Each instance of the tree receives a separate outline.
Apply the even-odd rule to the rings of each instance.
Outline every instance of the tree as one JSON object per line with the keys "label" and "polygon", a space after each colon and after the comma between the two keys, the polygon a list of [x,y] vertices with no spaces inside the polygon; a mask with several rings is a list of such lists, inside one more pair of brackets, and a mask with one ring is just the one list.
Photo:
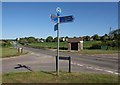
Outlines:
{"label": "tree", "polygon": [[52,42],[53,41],[53,37],[52,36],[48,36],[46,39],[46,42]]}
{"label": "tree", "polygon": [[57,42],[58,38],[56,36],[53,40],[53,42]]}
{"label": "tree", "polygon": [[35,37],[28,37],[27,39],[28,43],[32,43],[36,42],[36,41]]}
{"label": "tree", "polygon": [[99,40],[101,38],[97,35],[99,34],[96,34],[92,36],[94,40]]}
{"label": "tree", "polygon": [[85,41],[89,41],[90,40],[90,36],[85,36]]}
{"label": "tree", "polygon": [[66,36],[65,39],[70,37]]}
{"label": "tree", "polygon": [[4,47],[11,46],[12,45],[9,40],[2,40],[2,46]]}
{"label": "tree", "polygon": [[120,27],[119,29],[113,30],[111,33],[111,34],[114,38],[116,44],[117,42],[117,46],[119,50],[120,48]]}
{"label": "tree", "polygon": [[60,39],[60,42],[64,42],[65,40],[65,38],[64,37],[60,37],[59,41]]}
{"label": "tree", "polygon": [[101,39],[102,42],[106,42],[106,37],[104,36],[102,36]]}
{"label": "tree", "polygon": [[75,35],[73,38],[77,38]]}
{"label": "tree", "polygon": [[110,32],[110,35],[114,37],[115,40],[119,40],[120,38],[120,28],[115,30],[114,30]]}
{"label": "tree", "polygon": [[67,41],[69,37],[67,35],[65,38],[65,41]]}
{"label": "tree", "polygon": [[23,45],[27,45],[28,43],[27,39],[25,38],[20,38],[19,43]]}

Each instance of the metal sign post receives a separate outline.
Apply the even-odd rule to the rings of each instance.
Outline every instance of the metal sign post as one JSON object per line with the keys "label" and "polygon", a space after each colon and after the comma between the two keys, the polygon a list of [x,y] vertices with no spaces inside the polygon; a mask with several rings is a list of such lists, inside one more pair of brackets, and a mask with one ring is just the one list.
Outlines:
{"label": "metal sign post", "polygon": [[58,6],[56,9],[58,20],[58,24],[57,22],[58,26],[57,35],[58,40],[57,49],[57,63],[56,61],[57,66],[56,64],[57,68],[56,66],[57,75],[59,75],[59,25],[60,19],[59,18],[61,11],[61,10]]}
{"label": "metal sign post", "polygon": [[[59,75],[59,59],[60,57],[59,57],[59,30],[60,30],[60,27],[59,26],[60,23],[65,23],[65,22],[72,22],[74,19],[73,16],[63,16],[63,17],[60,17],[61,10],[60,7],[58,7],[56,8],[57,16],[53,14],[51,14],[51,20],[56,23],[54,26],[54,31],[57,31],[57,41],[58,41],[58,43],[57,42],[56,71],[58,76]],[[69,66],[69,72],[71,72],[71,67]],[[71,62],[71,59],[68,61]],[[70,64],[69,64],[70,65]]]}

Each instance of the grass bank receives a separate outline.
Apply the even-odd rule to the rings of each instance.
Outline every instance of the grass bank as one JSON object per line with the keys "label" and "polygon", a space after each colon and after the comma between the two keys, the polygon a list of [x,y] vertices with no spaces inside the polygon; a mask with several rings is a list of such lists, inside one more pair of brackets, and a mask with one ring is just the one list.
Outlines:
{"label": "grass bank", "polygon": [[4,84],[5,83],[118,83],[118,77],[117,75],[109,74],[105,74],[89,73],[82,73],[76,72],[78,73],[73,72],[75,73],[60,72],[60,75],[58,76],[55,75],[55,72],[22,72],[18,73],[11,73],[3,74],[2,79]]}
{"label": "grass bank", "polygon": [[29,53],[23,50],[23,53],[18,53],[18,50],[16,48],[6,47],[2,47],[4,48],[0,49],[0,58],[4,58],[9,57],[17,56],[25,54]]}

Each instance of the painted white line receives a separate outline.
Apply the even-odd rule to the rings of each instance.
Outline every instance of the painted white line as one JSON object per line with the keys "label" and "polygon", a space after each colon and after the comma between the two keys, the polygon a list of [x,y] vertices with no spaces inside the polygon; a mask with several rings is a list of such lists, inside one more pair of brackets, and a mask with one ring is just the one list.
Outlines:
{"label": "painted white line", "polygon": [[114,72],[114,74],[118,75],[120,73]]}
{"label": "painted white line", "polygon": [[93,67],[89,66],[88,66],[85,68],[94,69]]}
{"label": "painted white line", "polygon": [[113,71],[108,70],[104,70],[105,72],[114,73]]}
{"label": "painted white line", "polygon": [[77,64],[73,62],[70,64],[76,65],[77,65]]}
{"label": "painted white line", "polygon": [[31,54],[36,54],[32,52],[31,52]]}
{"label": "painted white line", "polygon": [[93,68],[96,70],[103,71],[103,69],[97,68]]}
{"label": "painted white line", "polygon": [[85,65],[74,63],[72,62],[71,64],[79,66],[81,66],[81,67]]}
{"label": "painted white line", "polygon": [[37,56],[41,56],[39,54],[35,54]]}
{"label": "painted white line", "polygon": [[78,64],[77,65],[82,67],[83,66],[85,65]]}
{"label": "painted white line", "polygon": [[[113,71],[101,69],[102,68],[95,68],[91,66],[86,66],[86,68],[95,70],[100,71],[102,71],[114,74],[118,75],[119,73]],[[79,64],[72,62],[71,64],[79,66],[83,67],[81,66],[85,66],[86,65]]]}

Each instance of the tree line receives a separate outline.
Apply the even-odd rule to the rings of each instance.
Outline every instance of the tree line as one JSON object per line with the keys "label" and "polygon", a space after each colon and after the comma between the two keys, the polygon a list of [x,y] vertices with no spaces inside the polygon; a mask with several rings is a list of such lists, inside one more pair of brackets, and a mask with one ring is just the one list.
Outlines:
{"label": "tree line", "polygon": [[[92,36],[85,36],[81,37],[83,38],[83,41],[100,41],[104,43],[105,44],[106,42],[106,45],[117,46],[115,45],[120,43],[119,41],[120,39],[119,40],[120,36],[120,29],[117,29],[112,31],[108,34],[104,34],[103,36],[98,36],[100,35],[96,34]],[[41,38],[29,37],[19,38],[19,41],[17,37],[16,40],[13,41],[16,41],[18,43],[22,44],[23,45],[27,45],[31,43],[46,42],[57,42],[57,37],[53,38],[52,36],[49,36],[45,39]],[[10,46],[12,44],[10,40],[2,40],[2,44],[0,44],[2,46]],[[66,42],[69,37],[67,36],[66,37],[62,37],[58,38],[60,39],[60,42]],[[75,36],[72,38],[77,38]]]}
{"label": "tree line", "polygon": [[[25,44],[29,43],[42,42],[57,42],[57,37],[53,38],[52,36],[49,36],[45,39],[42,38],[38,39],[40,38],[30,37],[20,38],[19,43],[23,44],[27,43]],[[98,36],[100,35],[96,34],[92,36],[85,36],[81,37],[83,38],[83,41],[94,41],[92,40],[106,42],[108,40],[115,40],[116,39],[116,35],[114,36],[110,36],[107,34],[106,34],[102,36]],[[68,41],[66,40],[70,37],[67,36],[65,37],[60,37],[60,42]],[[78,38],[74,36],[73,38]]]}

